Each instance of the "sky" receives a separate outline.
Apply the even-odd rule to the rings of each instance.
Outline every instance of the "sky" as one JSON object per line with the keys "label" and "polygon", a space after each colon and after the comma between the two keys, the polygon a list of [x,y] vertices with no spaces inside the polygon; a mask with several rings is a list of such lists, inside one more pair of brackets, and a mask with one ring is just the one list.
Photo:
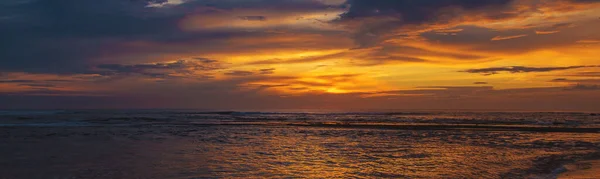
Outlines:
{"label": "sky", "polygon": [[281,109],[318,110],[439,110],[600,111],[600,0],[291,0],[1,0],[0,6],[0,108],[70,109],[75,108],[169,108],[239,110],[277,110]]}

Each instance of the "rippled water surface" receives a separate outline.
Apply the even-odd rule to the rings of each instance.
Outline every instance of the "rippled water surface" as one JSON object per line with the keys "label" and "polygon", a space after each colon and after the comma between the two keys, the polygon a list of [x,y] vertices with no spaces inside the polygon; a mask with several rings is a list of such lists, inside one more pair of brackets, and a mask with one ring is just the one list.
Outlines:
{"label": "rippled water surface", "polygon": [[[264,178],[467,178],[508,178],[551,177],[557,172],[561,165],[584,159],[597,159],[600,151],[600,135],[595,128],[600,122],[600,115],[587,113],[467,113],[445,112],[393,113],[262,113],[171,111],[0,111],[0,178]],[[413,129],[405,126],[426,126]]]}

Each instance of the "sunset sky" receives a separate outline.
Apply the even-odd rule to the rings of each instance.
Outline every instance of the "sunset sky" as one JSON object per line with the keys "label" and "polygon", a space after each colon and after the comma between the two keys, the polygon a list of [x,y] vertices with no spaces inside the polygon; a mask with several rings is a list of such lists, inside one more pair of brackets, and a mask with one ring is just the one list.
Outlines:
{"label": "sunset sky", "polygon": [[272,110],[277,109],[318,110],[381,110],[448,109],[552,111],[600,111],[600,0],[1,0],[0,8],[0,108],[173,108],[239,110]]}

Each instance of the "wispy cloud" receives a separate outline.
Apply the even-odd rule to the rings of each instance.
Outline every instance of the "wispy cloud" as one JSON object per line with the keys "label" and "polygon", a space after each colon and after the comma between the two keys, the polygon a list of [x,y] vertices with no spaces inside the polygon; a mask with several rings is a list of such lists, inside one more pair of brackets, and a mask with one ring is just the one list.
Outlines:
{"label": "wispy cloud", "polygon": [[202,58],[197,58],[190,60],[181,60],[173,62],[166,62],[128,65],[120,64],[103,64],[95,66],[95,72],[104,76],[108,76],[113,77],[117,76],[121,77],[131,75],[140,75],[155,78],[168,78],[191,77],[204,75],[208,72],[220,69],[223,69],[222,64],[214,60]]}
{"label": "wispy cloud", "polygon": [[493,67],[489,68],[471,69],[465,70],[460,72],[472,73],[476,73],[486,75],[492,75],[497,74],[501,72],[516,73],[520,73],[541,72],[548,72],[553,71],[566,70],[583,68],[598,67],[596,66],[579,66],[557,67],[537,67],[515,66],[510,66],[508,67]]}
{"label": "wispy cloud", "polygon": [[539,35],[543,35],[552,34],[560,32],[559,30],[555,30],[545,31],[539,30],[534,32]]}
{"label": "wispy cloud", "polygon": [[507,40],[520,38],[528,36],[527,34],[521,34],[521,35],[505,36],[497,36],[491,39],[491,41],[494,41]]}

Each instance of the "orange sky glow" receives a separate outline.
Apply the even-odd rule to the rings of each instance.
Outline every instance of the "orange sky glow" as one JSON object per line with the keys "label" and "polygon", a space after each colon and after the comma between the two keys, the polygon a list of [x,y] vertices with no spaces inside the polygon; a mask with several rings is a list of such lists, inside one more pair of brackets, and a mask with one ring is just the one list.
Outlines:
{"label": "orange sky glow", "polygon": [[[182,0],[160,3],[150,2],[137,8],[135,18],[159,19],[155,21],[145,20],[132,29],[160,22],[163,28],[138,36],[120,36],[101,28],[96,36],[69,36],[76,33],[63,29],[55,30],[68,34],[48,37],[42,32],[34,45],[24,45],[17,50],[34,55],[11,53],[16,49],[0,46],[5,55],[0,72],[0,108],[191,108],[216,109],[337,109],[341,110],[444,109],[587,111],[600,111],[600,4],[595,1],[560,0],[517,0],[504,3],[478,6],[458,5],[439,6],[424,19],[413,17],[407,13],[422,15],[426,12],[406,12],[404,7],[395,9],[389,4],[366,4],[362,1],[324,0],[288,1],[264,6],[229,3],[210,5]],[[0,24],[13,27],[18,30],[24,22],[18,19],[21,15],[0,14]],[[124,26],[97,18],[97,22],[84,22],[106,26]],[[95,33],[92,26],[80,28],[83,35]],[[8,61],[24,61],[15,65]],[[161,20],[158,15],[169,16]],[[12,35],[21,33],[15,30]]]}

